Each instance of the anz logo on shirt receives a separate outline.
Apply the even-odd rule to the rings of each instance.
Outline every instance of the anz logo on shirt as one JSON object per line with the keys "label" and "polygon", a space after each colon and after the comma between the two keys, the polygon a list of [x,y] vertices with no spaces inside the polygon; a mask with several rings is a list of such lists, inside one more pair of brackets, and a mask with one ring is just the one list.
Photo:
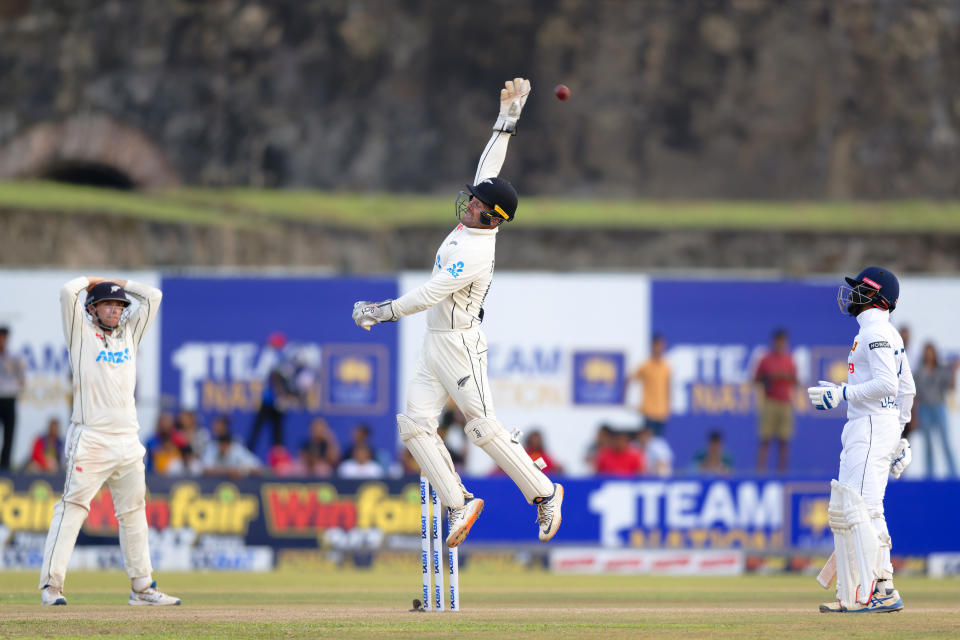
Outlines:
{"label": "anz logo on shirt", "polygon": [[463,271],[464,265],[463,261],[459,261],[454,263],[449,267],[445,270],[448,272],[455,278],[459,277]]}
{"label": "anz logo on shirt", "polygon": [[113,351],[101,350],[96,359],[96,362],[103,362],[119,364],[126,362],[130,360],[130,352],[129,348],[126,348],[122,351]]}

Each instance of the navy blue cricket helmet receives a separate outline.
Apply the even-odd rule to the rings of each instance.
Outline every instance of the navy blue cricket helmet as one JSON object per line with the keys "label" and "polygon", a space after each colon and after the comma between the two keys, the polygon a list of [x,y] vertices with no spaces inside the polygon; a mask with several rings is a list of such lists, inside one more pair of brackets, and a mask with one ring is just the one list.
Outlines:
{"label": "navy blue cricket helmet", "polygon": [[864,269],[854,278],[845,277],[846,285],[841,285],[838,294],[838,304],[842,312],[847,315],[855,315],[854,312],[859,305],[867,305],[892,312],[896,307],[899,296],[899,282],[896,276],[889,270],[878,266],[871,266]]}
{"label": "navy blue cricket helmet", "polygon": [[518,197],[515,187],[505,179],[498,177],[486,178],[475,185],[466,185],[468,192],[461,191],[455,204],[458,219],[463,217],[471,195],[491,208],[482,214],[480,219],[483,224],[491,224],[493,220],[508,222],[514,219],[518,203]]}

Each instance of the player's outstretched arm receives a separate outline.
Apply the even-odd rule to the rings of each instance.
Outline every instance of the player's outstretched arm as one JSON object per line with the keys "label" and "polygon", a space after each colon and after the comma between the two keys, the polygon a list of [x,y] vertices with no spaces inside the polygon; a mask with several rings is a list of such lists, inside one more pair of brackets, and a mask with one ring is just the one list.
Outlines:
{"label": "player's outstretched arm", "polygon": [[494,132],[481,155],[473,184],[477,184],[487,178],[498,176],[504,162],[510,137],[516,134],[518,121],[526,101],[532,89],[529,79],[516,78],[505,82],[504,88],[500,92],[500,106],[498,116],[493,127]]}
{"label": "player's outstretched arm", "polygon": [[359,301],[354,304],[353,319],[357,326],[367,330],[375,324],[395,321],[401,317],[420,312],[430,308],[448,296],[470,284],[490,269],[489,260],[471,260],[469,253],[461,248],[461,252],[455,252],[450,259],[455,268],[438,269],[427,282],[396,299],[377,302]]}

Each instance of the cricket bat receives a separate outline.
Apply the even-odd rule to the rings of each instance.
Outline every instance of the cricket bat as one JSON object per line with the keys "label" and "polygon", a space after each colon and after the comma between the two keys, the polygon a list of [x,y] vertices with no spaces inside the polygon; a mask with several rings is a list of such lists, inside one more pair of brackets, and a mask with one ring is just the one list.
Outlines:
{"label": "cricket bat", "polygon": [[836,556],[834,551],[821,570],[816,579],[819,584],[825,589],[827,589],[836,576]]}

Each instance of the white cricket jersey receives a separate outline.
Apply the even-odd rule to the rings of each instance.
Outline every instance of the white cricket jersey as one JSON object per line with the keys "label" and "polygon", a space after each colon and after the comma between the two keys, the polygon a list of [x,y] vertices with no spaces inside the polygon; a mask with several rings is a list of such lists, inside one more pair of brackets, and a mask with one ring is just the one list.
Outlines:
{"label": "white cricket jersey", "polygon": [[436,331],[466,330],[478,327],[483,303],[492,282],[495,258],[495,248],[497,228],[489,229],[470,228],[460,224],[447,236],[438,249],[431,278],[424,284],[393,301],[393,311],[398,317],[412,314],[429,308],[427,319],[428,329]]}
{"label": "white cricket jersey", "polygon": [[126,293],[141,304],[109,335],[95,325],[84,309],[85,297],[82,293],[90,283],[85,276],[70,281],[61,288],[60,298],[64,335],[68,346],[73,379],[73,407],[72,422],[103,433],[116,434],[136,433],[139,429],[134,394],[136,383],[136,353],[143,336],[156,317],[162,295],[159,290],[144,284],[128,281],[125,288]]}
{"label": "white cricket jersey", "polygon": [[890,312],[872,307],[860,313],[856,318],[860,328],[848,357],[848,385],[845,390],[845,398],[848,402],[847,418],[851,420],[871,415],[890,415],[897,416],[901,425],[910,421],[913,397],[916,391],[912,374],[900,334],[889,321]]}
{"label": "white cricket jersey", "polygon": [[[446,238],[437,250],[431,280],[391,302],[396,317],[413,314],[429,308],[427,326],[430,331],[462,331],[479,327],[481,309],[492,281],[494,267],[497,227],[490,229],[472,228],[459,224]],[[474,184],[498,175],[504,161],[510,137],[509,133],[494,131],[481,156],[474,179]]]}

